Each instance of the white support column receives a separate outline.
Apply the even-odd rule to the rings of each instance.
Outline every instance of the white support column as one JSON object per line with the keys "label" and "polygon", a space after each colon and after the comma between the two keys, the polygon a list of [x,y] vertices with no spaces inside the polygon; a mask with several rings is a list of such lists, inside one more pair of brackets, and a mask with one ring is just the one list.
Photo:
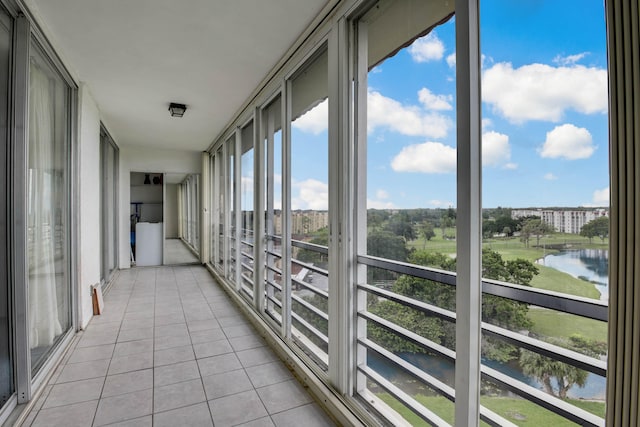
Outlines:
{"label": "white support column", "polygon": [[291,120],[292,115],[291,110],[291,81],[286,81],[283,85],[281,102],[283,122],[282,143],[282,241],[282,255],[282,327],[281,332],[283,337],[288,341],[291,339],[291,258],[292,254],[291,235]]}
{"label": "white support column", "polygon": [[329,378],[334,387],[345,395],[350,395],[353,388],[353,352],[355,344],[354,335],[354,285],[352,240],[351,236],[353,204],[351,187],[353,168],[350,110],[350,91],[348,47],[347,38],[347,24],[342,18],[330,34],[328,42],[329,150],[329,301],[328,307],[329,363]]}
{"label": "white support column", "polygon": [[235,246],[234,250],[235,266],[235,275],[234,279],[236,291],[240,292],[241,286],[241,258],[242,214],[242,203],[241,205],[242,189],[241,161],[242,151],[241,147],[242,139],[241,127],[236,128],[236,134],[234,150],[234,174],[235,188],[234,203],[235,225]]}
{"label": "white support column", "polygon": [[455,426],[477,426],[479,422],[480,390],[481,300],[481,218],[481,135],[479,23],[478,0],[456,0],[456,81],[457,113],[457,258],[456,309],[455,420]]}
{"label": "white support column", "polygon": [[[356,170],[354,171],[356,203],[355,212],[355,254],[366,254],[367,250],[367,181],[367,103],[368,81],[368,26],[364,20],[359,20],[357,32],[351,36],[350,45],[355,47],[356,62],[355,69],[351,71],[350,78],[355,77],[356,85],[354,89],[355,103],[355,160]],[[367,309],[367,293],[362,291],[355,291],[356,295],[356,312]],[[367,266],[358,264],[354,273],[356,284],[367,282]],[[356,325],[357,329],[356,333],[358,338],[367,338],[367,320],[358,318]],[[356,364],[365,366],[367,362],[367,349],[353,344],[357,347]],[[355,381],[355,386],[358,392],[364,392],[367,387],[367,378],[359,372]]]}
{"label": "white support column", "polygon": [[222,241],[217,244],[222,245],[223,276],[227,278],[229,274],[229,266],[230,254],[229,239],[230,233],[231,213],[231,183],[229,178],[230,166],[228,140],[226,140],[223,144],[221,152],[223,165],[221,178],[223,183],[224,199],[223,224],[223,232],[221,237]]}
{"label": "white support column", "polygon": [[264,262],[265,258],[264,245],[265,241],[264,237],[265,223],[264,212],[265,212],[264,157],[264,145],[262,139],[264,135],[264,124],[261,115],[261,111],[256,107],[254,114],[254,134],[253,138],[254,146],[254,184],[253,188],[254,192],[253,218],[254,230],[253,234],[254,238],[254,245],[253,300],[255,309],[259,312],[262,312],[264,308]]}
{"label": "white support column", "polygon": [[[201,207],[199,215],[200,223],[200,260],[203,265],[210,261],[211,245],[211,197],[212,192],[211,185],[211,173],[217,173],[211,170],[211,158],[208,152],[201,153],[202,171],[200,185],[200,193]],[[215,203],[218,201],[214,199]]]}

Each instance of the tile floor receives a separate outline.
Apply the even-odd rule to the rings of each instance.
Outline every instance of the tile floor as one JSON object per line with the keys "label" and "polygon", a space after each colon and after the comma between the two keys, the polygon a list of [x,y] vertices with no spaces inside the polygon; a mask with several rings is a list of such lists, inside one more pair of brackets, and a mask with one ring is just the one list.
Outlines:
{"label": "tile floor", "polygon": [[58,368],[23,425],[28,427],[149,426],[328,426],[334,424],[253,329],[204,268],[200,266],[138,268],[122,271],[105,298],[105,313],[95,317]]}
{"label": "tile floor", "polygon": [[165,250],[164,257],[164,264],[167,265],[192,264],[199,264],[199,259],[186,245],[181,239],[165,239],[164,250]]}

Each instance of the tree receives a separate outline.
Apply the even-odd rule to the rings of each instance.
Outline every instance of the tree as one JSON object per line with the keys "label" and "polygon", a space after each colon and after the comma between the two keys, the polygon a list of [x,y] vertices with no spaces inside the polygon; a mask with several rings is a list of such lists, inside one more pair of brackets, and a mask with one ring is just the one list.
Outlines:
{"label": "tree", "polygon": [[407,241],[414,240],[416,237],[415,232],[412,221],[409,217],[408,213],[404,211],[399,212],[390,217],[385,227],[385,229],[398,236],[402,237]]}
{"label": "tree", "polygon": [[[585,371],[565,363],[554,360],[528,350],[522,350],[519,362],[524,373],[533,377],[542,383],[546,392],[560,398],[566,399],[568,390],[575,385],[582,387],[586,384],[588,373]],[[572,334],[567,340],[559,339],[547,339],[550,343],[574,350],[591,357],[598,357],[607,353],[607,343],[593,340],[585,337],[579,334]]]}
{"label": "tree", "polygon": [[[582,387],[586,384],[588,373],[585,371],[572,366],[527,350],[521,350],[520,363],[524,374],[529,375],[541,382],[544,388],[547,393],[563,399],[567,397],[568,390],[574,385]],[[555,379],[555,388],[552,380]]]}
{"label": "tree", "polygon": [[[583,388],[587,381],[588,372],[571,365],[541,355],[528,350],[522,350],[520,353],[520,366],[524,375],[529,375],[540,381],[546,392],[562,399],[567,399],[567,392],[575,385]],[[575,334],[570,336],[568,341],[559,339],[547,340],[554,344],[581,352],[589,356],[596,357],[607,352],[607,343],[600,343]]]}
{"label": "tree", "polygon": [[[299,261],[313,264],[321,268],[327,268],[328,262],[328,256],[322,253],[305,249],[299,249],[295,257]],[[327,247],[329,238],[328,233],[328,227],[323,227],[313,233],[313,237],[309,241],[309,243]]]}
{"label": "tree", "polygon": [[[450,348],[455,348],[455,324],[428,316],[421,312],[386,301],[381,301],[371,306],[370,311],[414,332],[422,334],[426,337],[439,337],[440,341],[435,342]],[[403,275],[397,279],[392,288],[393,292],[455,312],[455,287],[437,282],[417,278],[413,276]],[[482,308],[482,320],[515,331],[527,328],[532,324],[527,316],[528,305],[505,298],[484,294]],[[483,274],[485,278],[507,281],[528,285],[533,276],[538,273],[537,267],[527,260],[504,261],[499,253],[485,248],[482,255]],[[410,254],[409,259],[411,263],[452,271],[456,270],[456,259],[445,254],[417,251]],[[497,339],[485,337],[482,343],[482,355],[493,360],[508,361],[518,356],[518,348]],[[396,337],[392,339],[392,334],[376,332],[376,337],[380,338],[389,337],[381,343],[386,346],[393,346],[394,351],[420,351],[418,347]],[[435,324],[441,328],[437,334],[434,330]],[[428,324],[420,324],[428,319]],[[375,328],[369,328],[372,332]]]}
{"label": "tree", "polygon": [[547,234],[550,234],[554,232],[554,229],[548,224],[543,221],[539,218],[535,218],[527,221],[523,224],[521,232],[521,239],[527,235],[525,244],[528,248],[528,241],[531,236],[536,236],[536,246],[539,246],[539,242],[541,237]]}
{"label": "tree", "polygon": [[435,237],[434,227],[432,223],[428,220],[424,220],[421,225],[420,227],[420,231],[422,235],[424,238],[424,244],[423,248],[426,248],[426,243],[431,240],[431,238]]}
{"label": "tree", "polygon": [[[409,250],[406,245],[405,239],[386,230],[372,230],[368,233],[367,240],[367,254],[374,256],[405,262],[408,258],[409,254]],[[368,270],[368,280],[370,283],[380,280],[389,280],[398,276],[393,273],[381,269],[370,267]]]}
{"label": "tree", "polygon": [[591,243],[593,237],[599,237],[603,243],[609,235],[609,217],[603,216],[590,221],[581,228],[580,235],[589,238],[589,242]]}
{"label": "tree", "polygon": [[442,213],[440,220],[440,226],[442,233],[442,237],[444,240],[446,228],[450,228],[455,226],[456,222],[456,211],[450,206],[446,211]]}
{"label": "tree", "polygon": [[386,210],[368,209],[367,212],[367,224],[369,228],[374,228],[379,227],[390,217],[390,212]]}

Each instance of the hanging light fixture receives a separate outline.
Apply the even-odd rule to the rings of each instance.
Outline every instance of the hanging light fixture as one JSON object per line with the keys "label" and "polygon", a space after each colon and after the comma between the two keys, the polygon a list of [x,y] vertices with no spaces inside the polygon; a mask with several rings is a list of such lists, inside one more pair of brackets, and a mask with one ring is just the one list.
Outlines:
{"label": "hanging light fixture", "polygon": [[170,103],[169,108],[170,113],[172,117],[183,117],[184,114],[186,110],[186,105],[177,103]]}

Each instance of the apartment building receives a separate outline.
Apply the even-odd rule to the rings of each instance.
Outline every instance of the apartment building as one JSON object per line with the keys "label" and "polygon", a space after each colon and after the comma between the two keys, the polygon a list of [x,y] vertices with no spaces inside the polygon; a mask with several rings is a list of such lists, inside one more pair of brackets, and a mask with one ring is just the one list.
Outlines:
{"label": "apartment building", "polygon": [[533,216],[539,217],[546,223],[552,226],[556,232],[574,234],[579,234],[583,226],[589,222],[600,217],[609,216],[608,209],[598,209],[513,209],[511,215],[514,219]]}

